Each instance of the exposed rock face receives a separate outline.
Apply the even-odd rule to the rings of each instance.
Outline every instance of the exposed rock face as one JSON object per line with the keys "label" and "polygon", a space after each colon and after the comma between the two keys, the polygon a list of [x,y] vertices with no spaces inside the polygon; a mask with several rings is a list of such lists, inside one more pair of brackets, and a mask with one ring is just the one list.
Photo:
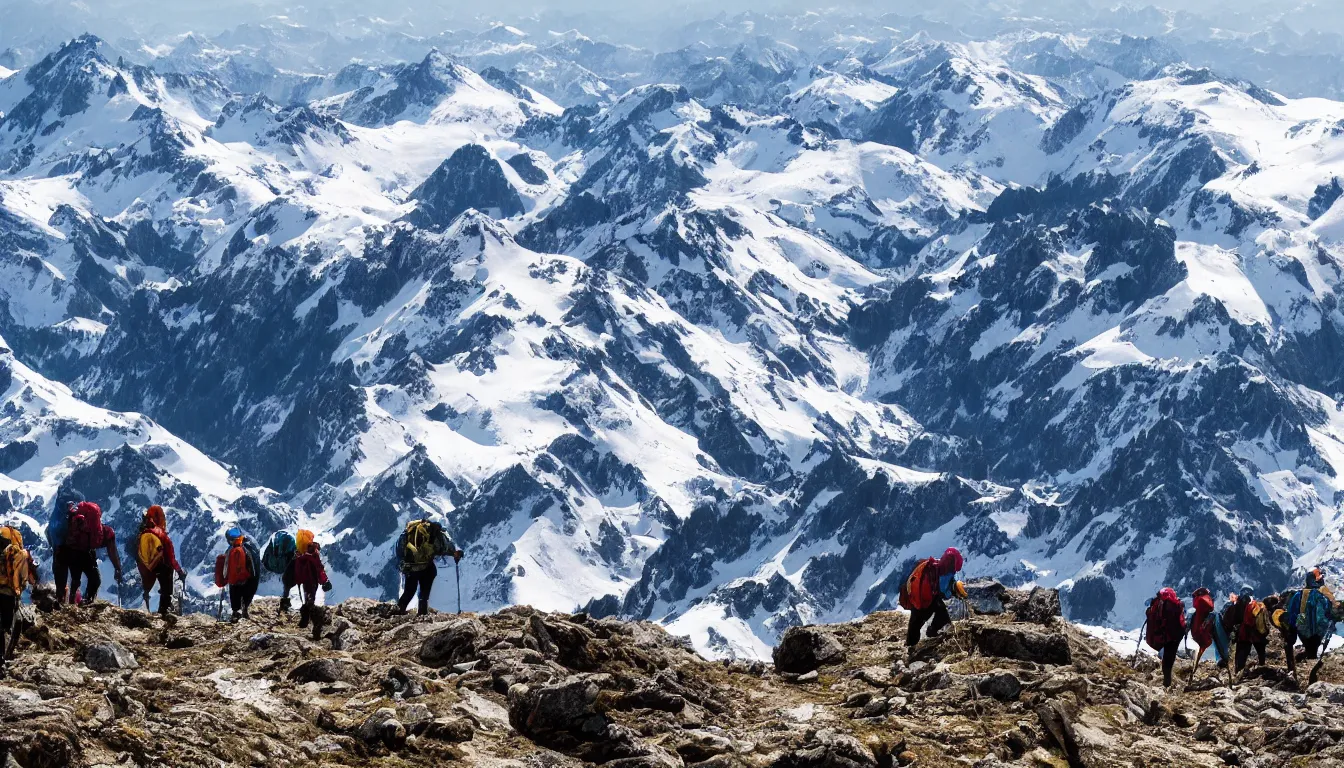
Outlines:
{"label": "exposed rock face", "polygon": [[1012,659],[1043,664],[1064,665],[1071,663],[1072,658],[1067,638],[1061,633],[1047,633],[1028,629],[1012,627],[987,626],[978,628],[973,637],[977,651],[987,656]]}
{"label": "exposed rock face", "polygon": [[792,627],[785,632],[773,654],[775,669],[781,672],[800,673],[808,673],[825,664],[837,663],[844,659],[845,649],[830,633],[818,627]]}
{"label": "exposed rock face", "polygon": [[438,231],[446,229],[458,215],[472,208],[496,215],[501,218],[514,216],[524,211],[522,200],[501,169],[499,162],[483,147],[477,144],[467,144],[457,150],[434,171],[427,180],[411,193],[410,199],[416,201],[418,207],[407,219],[418,226]]}

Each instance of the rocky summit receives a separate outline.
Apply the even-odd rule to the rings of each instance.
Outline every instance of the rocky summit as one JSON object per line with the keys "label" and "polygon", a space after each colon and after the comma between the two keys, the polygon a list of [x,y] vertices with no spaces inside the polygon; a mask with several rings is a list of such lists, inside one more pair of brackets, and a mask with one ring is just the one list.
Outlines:
{"label": "rocky summit", "polygon": [[1344,667],[1329,657],[1315,684],[1298,686],[1275,666],[1251,666],[1234,687],[1207,662],[1192,676],[1188,657],[1177,662],[1177,685],[1165,692],[1152,656],[1124,657],[1047,608],[1051,594],[998,589],[999,603],[958,621],[902,659],[906,614],[882,611],[848,624],[798,627],[784,634],[774,661],[709,661],[657,624],[512,607],[493,614],[431,614],[423,620],[398,615],[386,604],[358,598],[327,608],[319,631],[300,631],[273,599],[259,601],[250,620],[228,625],[202,613],[163,620],[103,603],[42,614],[27,628],[0,692],[0,747],[5,767],[156,768],[199,766],[608,766],[612,768],[878,768],[882,766],[1223,766],[1344,766]]}

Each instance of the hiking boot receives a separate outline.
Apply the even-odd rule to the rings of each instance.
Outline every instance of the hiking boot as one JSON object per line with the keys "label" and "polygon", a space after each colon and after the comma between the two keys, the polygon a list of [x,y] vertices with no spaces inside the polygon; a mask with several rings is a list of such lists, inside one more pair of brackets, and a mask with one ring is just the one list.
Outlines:
{"label": "hiking boot", "polygon": [[250,606],[244,606],[241,612],[242,619],[250,619],[249,610]]}
{"label": "hiking boot", "polygon": [[423,600],[418,603],[417,617],[424,617],[428,614],[429,608],[427,600]]}
{"label": "hiking boot", "polygon": [[241,617],[240,612],[235,611],[231,613],[230,622],[232,624],[236,624],[240,621]]}
{"label": "hiking boot", "polygon": [[289,597],[282,597],[279,604],[279,612],[282,614],[287,614],[291,608],[291,602]]}

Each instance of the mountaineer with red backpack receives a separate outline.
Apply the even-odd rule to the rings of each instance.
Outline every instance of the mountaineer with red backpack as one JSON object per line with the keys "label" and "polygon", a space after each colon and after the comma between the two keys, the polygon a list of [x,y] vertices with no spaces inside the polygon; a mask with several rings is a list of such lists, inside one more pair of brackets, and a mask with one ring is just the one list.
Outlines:
{"label": "mountaineer with red backpack", "polygon": [[1160,590],[1150,602],[1146,612],[1146,642],[1160,655],[1164,686],[1170,688],[1172,684],[1172,673],[1181,641],[1184,639],[1187,629],[1184,603],[1177,595],[1174,589],[1167,587]]}
{"label": "mountaineer with red backpack", "polygon": [[930,557],[917,563],[902,584],[899,596],[899,605],[910,612],[906,643],[907,656],[919,641],[922,628],[931,619],[926,636],[932,637],[951,622],[945,599],[966,596],[964,585],[954,579],[964,563],[961,553],[956,548],[948,548],[941,558]]}
{"label": "mountaineer with red backpack", "polygon": [[300,590],[304,601],[300,611],[299,629],[307,628],[311,622],[313,639],[317,640],[321,638],[322,628],[325,623],[325,611],[315,603],[318,589],[329,592],[333,587],[327,575],[320,556],[320,546],[309,538],[305,547],[295,559],[293,565],[295,581]]}
{"label": "mountaineer with red backpack", "polygon": [[235,624],[242,618],[250,618],[249,610],[258,588],[261,575],[261,556],[252,540],[245,535],[241,528],[234,526],[225,533],[228,550],[217,557],[215,578],[217,587],[228,587],[232,612],[230,622]]}
{"label": "mountaineer with red backpack", "polygon": [[[96,599],[101,583],[97,550],[104,548],[113,564],[116,581],[120,584],[122,577],[121,560],[115,546],[115,531],[102,523],[102,511],[98,504],[87,501],[75,490],[58,495],[55,509],[47,530],[47,537],[53,548],[53,568],[59,602],[75,602],[81,577],[86,581],[84,601],[91,602]],[[70,588],[67,594],[67,579]]]}
{"label": "mountaineer with red backpack", "polygon": [[173,541],[166,531],[166,513],[160,505],[152,505],[145,511],[134,545],[135,558],[142,581],[142,594],[145,610],[149,612],[150,592],[157,581],[160,590],[159,615],[169,616],[173,591],[173,573],[185,581],[186,572],[176,559]]}
{"label": "mountaineer with red backpack", "polygon": [[1235,638],[1234,672],[1239,675],[1244,668],[1252,649],[1256,651],[1259,663],[1263,666],[1266,662],[1266,649],[1270,626],[1269,612],[1263,603],[1254,599],[1254,589],[1249,586],[1243,586],[1238,596],[1231,596],[1229,603],[1223,610],[1219,619],[1229,638]]}

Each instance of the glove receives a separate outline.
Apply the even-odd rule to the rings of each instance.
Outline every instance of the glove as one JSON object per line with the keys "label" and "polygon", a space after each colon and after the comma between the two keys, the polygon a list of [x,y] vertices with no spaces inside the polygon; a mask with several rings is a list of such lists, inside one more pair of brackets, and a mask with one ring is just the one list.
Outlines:
{"label": "glove", "polygon": [[329,582],[322,584],[321,586],[324,592],[329,592],[333,589],[333,585]]}
{"label": "glove", "polygon": [[453,557],[456,562],[460,562],[464,555],[464,550],[458,549],[453,553]]}
{"label": "glove", "polygon": [[953,586],[954,594],[959,598],[964,599],[968,599],[968,593],[963,581],[956,581]]}

